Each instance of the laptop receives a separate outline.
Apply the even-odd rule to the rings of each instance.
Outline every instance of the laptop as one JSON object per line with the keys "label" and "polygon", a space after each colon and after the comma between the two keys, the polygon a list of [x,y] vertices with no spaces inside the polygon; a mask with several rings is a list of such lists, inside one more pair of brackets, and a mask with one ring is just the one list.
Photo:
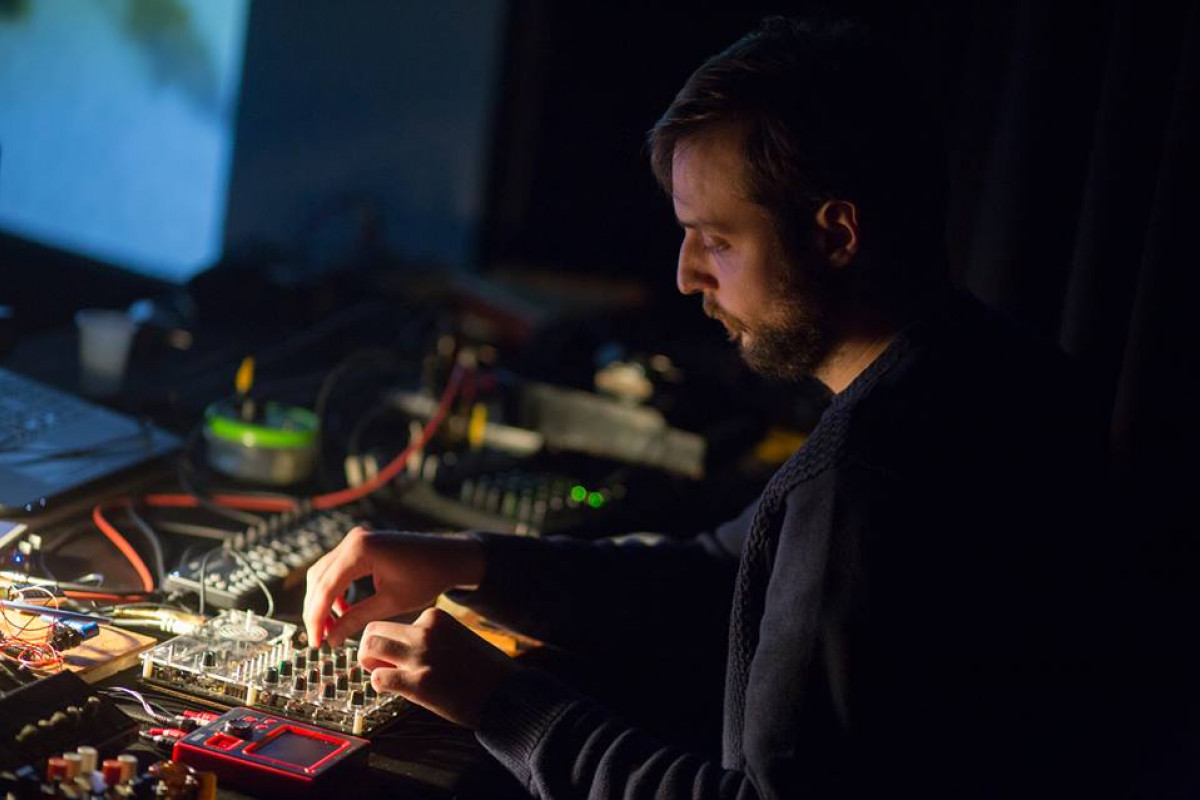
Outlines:
{"label": "laptop", "polygon": [[34,511],[58,496],[142,464],[176,450],[180,443],[179,438],[151,424],[91,403],[81,398],[0,367],[0,512],[7,510]]}

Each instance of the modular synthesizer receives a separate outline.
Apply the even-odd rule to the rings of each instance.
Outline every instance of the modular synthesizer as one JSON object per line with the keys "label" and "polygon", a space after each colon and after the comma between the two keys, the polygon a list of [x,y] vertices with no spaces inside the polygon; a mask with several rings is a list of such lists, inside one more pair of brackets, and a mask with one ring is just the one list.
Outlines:
{"label": "modular synthesizer", "polygon": [[397,695],[379,695],[370,683],[370,675],[358,665],[354,645],[335,648],[305,648],[292,645],[298,626],[230,609],[205,622],[196,632],[167,641],[142,654],[142,680],[182,695],[199,698],[225,706],[245,706],[265,710],[314,725],[360,736],[372,734],[394,721],[406,708],[406,701]]}

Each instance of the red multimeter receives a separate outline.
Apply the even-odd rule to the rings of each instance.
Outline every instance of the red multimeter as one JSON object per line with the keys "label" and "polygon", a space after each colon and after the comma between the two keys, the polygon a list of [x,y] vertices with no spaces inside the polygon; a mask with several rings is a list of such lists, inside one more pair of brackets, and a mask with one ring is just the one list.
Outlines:
{"label": "red multimeter", "polygon": [[280,796],[298,796],[314,792],[328,775],[357,762],[365,762],[368,744],[366,740],[264,713],[256,709],[242,707],[230,710],[212,722],[191,732],[174,744],[173,759],[197,768],[216,773],[222,784]]}

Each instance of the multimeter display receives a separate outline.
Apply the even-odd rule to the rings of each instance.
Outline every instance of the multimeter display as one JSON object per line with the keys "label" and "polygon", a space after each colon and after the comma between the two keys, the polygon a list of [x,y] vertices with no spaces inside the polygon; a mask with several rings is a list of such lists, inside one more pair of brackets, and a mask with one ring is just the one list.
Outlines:
{"label": "multimeter display", "polygon": [[337,750],[342,746],[340,742],[319,739],[286,728],[283,732],[264,741],[260,745],[247,748],[246,752],[259,756],[305,768],[311,767]]}

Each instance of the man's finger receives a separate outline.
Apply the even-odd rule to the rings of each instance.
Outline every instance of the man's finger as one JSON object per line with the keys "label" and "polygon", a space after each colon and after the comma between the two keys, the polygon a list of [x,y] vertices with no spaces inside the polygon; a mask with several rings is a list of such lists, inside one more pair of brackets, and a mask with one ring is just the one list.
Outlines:
{"label": "man's finger", "polygon": [[399,623],[385,623],[373,622],[366,627],[360,641],[358,655],[360,664],[370,671],[382,667],[393,667],[404,663],[408,658],[411,651],[408,632],[409,626]]}
{"label": "man's finger", "polygon": [[303,618],[311,646],[319,646],[324,636],[324,624],[336,599],[346,591],[354,580],[370,573],[370,563],[361,544],[356,544],[330,554],[337,556],[327,567],[308,583],[303,612]]}
{"label": "man's finger", "polygon": [[371,674],[371,682],[374,688],[380,693],[400,694],[407,697],[411,689],[406,678],[404,669],[385,667],[376,669]]}
{"label": "man's finger", "polygon": [[385,607],[386,599],[383,595],[375,594],[349,607],[340,595],[335,602],[335,609],[340,604],[341,608],[340,615],[326,630],[326,637],[332,647],[338,647],[348,638],[354,636],[373,620],[389,616],[389,610]]}

